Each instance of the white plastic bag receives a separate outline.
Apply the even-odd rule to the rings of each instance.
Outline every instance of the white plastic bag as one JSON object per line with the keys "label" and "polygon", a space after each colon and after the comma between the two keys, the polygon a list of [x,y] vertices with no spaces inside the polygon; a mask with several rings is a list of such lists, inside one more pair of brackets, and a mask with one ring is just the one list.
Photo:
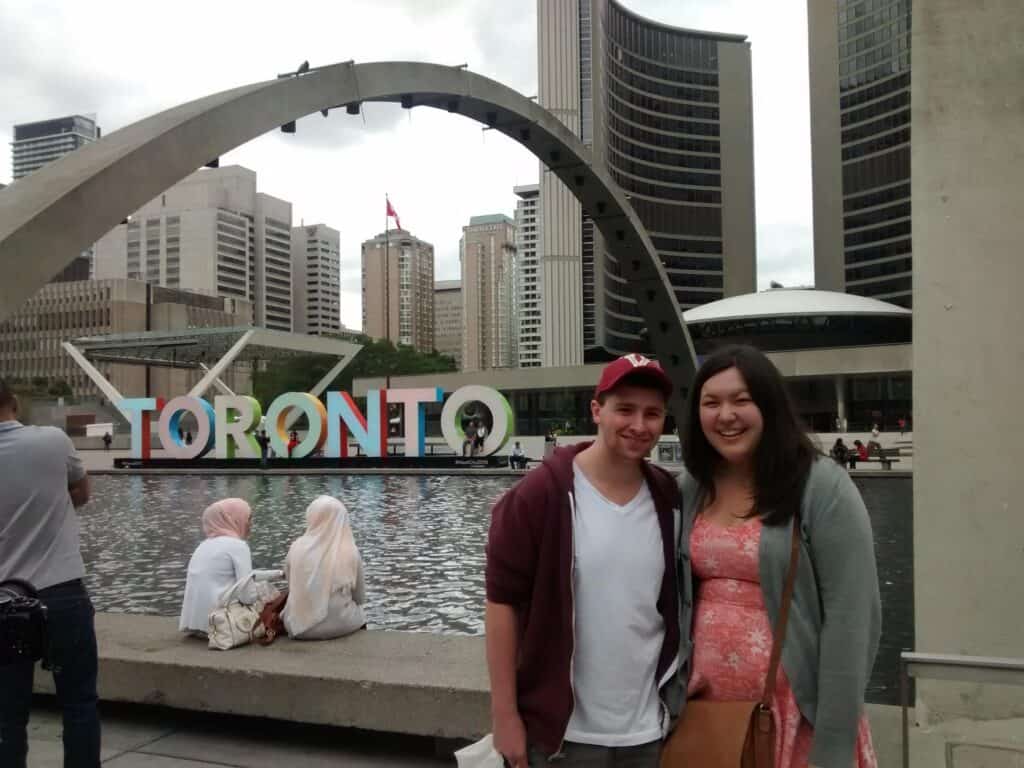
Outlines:
{"label": "white plastic bag", "polygon": [[493,739],[491,734],[487,734],[480,740],[462,749],[455,752],[458,768],[504,768],[504,762],[502,756],[493,748]]}

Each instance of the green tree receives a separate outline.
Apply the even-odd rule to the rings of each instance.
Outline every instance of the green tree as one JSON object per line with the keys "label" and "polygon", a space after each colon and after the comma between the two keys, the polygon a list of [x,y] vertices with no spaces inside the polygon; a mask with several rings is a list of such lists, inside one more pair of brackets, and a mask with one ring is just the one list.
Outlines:
{"label": "green tree", "polygon": [[73,393],[73,392],[69,384],[63,379],[56,379],[51,381],[47,390],[48,394],[54,397],[70,397]]}
{"label": "green tree", "polygon": [[[360,378],[425,374],[456,371],[455,359],[435,352],[421,353],[410,346],[396,345],[389,341],[358,335],[349,339],[364,346],[353,360],[330,385],[331,390],[351,391],[353,379]],[[306,392],[327,373],[336,362],[334,358],[318,355],[303,355],[268,361],[264,370],[254,372],[254,396],[266,406],[282,393],[294,391]]]}

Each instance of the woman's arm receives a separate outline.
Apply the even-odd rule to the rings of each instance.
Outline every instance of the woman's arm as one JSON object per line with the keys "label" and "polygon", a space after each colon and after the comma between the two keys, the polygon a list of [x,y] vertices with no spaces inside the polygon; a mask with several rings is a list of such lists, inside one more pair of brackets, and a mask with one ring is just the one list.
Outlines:
{"label": "woman's arm", "polygon": [[245,583],[235,596],[238,601],[244,604],[254,603],[258,597],[255,581],[259,576],[253,572],[250,548],[246,542],[240,540],[232,543],[227,553],[231,561],[234,572],[234,584],[249,575],[254,577]]}
{"label": "woman's arm", "polygon": [[811,519],[810,544],[823,611],[818,670],[818,688],[814,743],[810,763],[819,766],[847,765],[853,758],[866,685],[872,670],[881,630],[881,607],[873,537],[870,519],[858,490],[847,474],[836,467],[833,482],[824,484],[810,500]]}
{"label": "woman's arm", "polygon": [[271,569],[267,570],[254,570],[254,580],[258,582],[275,580],[284,578],[284,571],[280,569]]}

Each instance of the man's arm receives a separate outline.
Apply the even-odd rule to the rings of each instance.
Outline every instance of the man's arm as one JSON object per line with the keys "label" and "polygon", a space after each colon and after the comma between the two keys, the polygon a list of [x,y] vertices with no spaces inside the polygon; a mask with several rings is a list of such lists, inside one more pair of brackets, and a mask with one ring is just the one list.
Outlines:
{"label": "man's arm", "polygon": [[509,605],[487,601],[485,611],[486,650],[490,679],[493,740],[495,750],[505,757],[512,768],[527,768],[527,750],[525,729],[518,710],[516,690],[517,620],[515,609]]}
{"label": "man's arm", "polygon": [[90,481],[82,462],[70,438],[64,433],[60,432],[66,444],[67,454],[66,466],[67,470],[68,491],[74,508],[80,508],[89,501],[91,489]]}
{"label": "man's arm", "polygon": [[91,486],[89,476],[85,473],[77,482],[69,483],[68,490],[72,503],[75,508],[79,508],[85,505],[89,501],[91,493]]}
{"label": "man's arm", "polygon": [[493,739],[495,749],[504,756],[512,768],[527,768],[527,742],[525,730],[518,708],[516,681],[519,623],[516,607],[528,602],[533,590],[538,548],[533,536],[529,510],[544,506],[546,499],[536,491],[540,475],[531,483],[525,480],[506,493],[494,506],[488,537],[485,574],[486,592],[485,617],[486,647],[491,686]]}

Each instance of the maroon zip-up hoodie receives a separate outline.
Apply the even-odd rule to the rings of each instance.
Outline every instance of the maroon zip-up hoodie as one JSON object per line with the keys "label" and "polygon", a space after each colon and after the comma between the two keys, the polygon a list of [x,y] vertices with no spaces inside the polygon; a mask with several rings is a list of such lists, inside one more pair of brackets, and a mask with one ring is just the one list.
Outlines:
{"label": "maroon zip-up hoodie", "polygon": [[[516,680],[518,710],[526,729],[528,743],[551,756],[559,750],[573,710],[571,663],[574,646],[572,568],[573,555],[571,494],[573,490],[573,459],[591,443],[561,447],[511,489],[494,505],[487,546],[486,591],[488,601],[514,606],[518,620],[518,652]],[[661,530],[665,565],[657,606],[665,621],[665,635],[657,667],[659,682],[678,653],[679,642],[673,509],[679,507],[677,484],[669,474],[645,461],[642,468],[655,505]]]}

